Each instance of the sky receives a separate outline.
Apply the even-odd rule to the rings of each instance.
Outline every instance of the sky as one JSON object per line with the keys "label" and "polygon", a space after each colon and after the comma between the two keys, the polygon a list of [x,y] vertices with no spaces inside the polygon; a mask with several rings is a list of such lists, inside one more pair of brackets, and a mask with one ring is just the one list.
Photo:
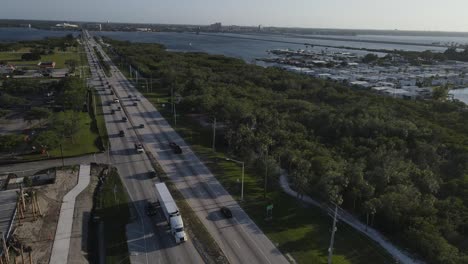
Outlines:
{"label": "sky", "polygon": [[7,19],[30,19],[80,21],[150,23],[177,24],[193,24],[204,25],[220,21],[223,25],[272,26],[320,28],[381,29],[417,30],[434,31],[468,31],[468,0],[308,0],[0,0],[0,18]]}

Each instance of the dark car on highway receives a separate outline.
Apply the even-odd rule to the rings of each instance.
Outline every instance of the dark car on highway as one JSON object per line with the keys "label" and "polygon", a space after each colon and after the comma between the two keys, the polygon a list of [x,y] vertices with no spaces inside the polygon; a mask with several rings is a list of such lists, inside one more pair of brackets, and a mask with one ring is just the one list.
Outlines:
{"label": "dark car on highway", "polygon": [[148,174],[150,178],[155,178],[157,175],[155,170],[150,170]]}
{"label": "dark car on highway", "polygon": [[173,151],[176,154],[181,154],[182,152],[182,151],[181,147],[174,142],[170,142],[169,145],[169,146]]}
{"label": "dark car on highway", "polygon": [[120,137],[124,137],[125,136],[125,132],[122,130],[120,130],[119,135]]}
{"label": "dark car on highway", "polygon": [[221,209],[220,210],[223,215],[227,218],[232,218],[232,213],[230,209],[226,207],[221,207]]}
{"label": "dark car on highway", "polygon": [[122,117],[122,121],[125,122],[127,122],[127,118],[126,117]]}
{"label": "dark car on highway", "polygon": [[146,206],[146,214],[149,216],[153,216],[157,214],[157,212],[156,203],[153,203],[148,201],[147,205]]}

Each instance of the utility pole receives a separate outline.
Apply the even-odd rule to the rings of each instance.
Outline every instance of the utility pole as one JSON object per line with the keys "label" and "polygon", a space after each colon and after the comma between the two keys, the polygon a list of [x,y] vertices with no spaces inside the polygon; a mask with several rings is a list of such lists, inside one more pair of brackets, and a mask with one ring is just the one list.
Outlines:
{"label": "utility pole", "polygon": [[268,169],[268,145],[266,149],[265,162],[265,171],[264,188],[264,197],[266,200],[267,192],[267,185]]}
{"label": "utility pole", "polygon": [[64,163],[63,150],[62,144],[60,144],[61,155],[62,163],[62,167],[65,167]]}
{"label": "utility pole", "polygon": [[217,151],[215,149],[216,128],[216,117],[214,117],[213,122],[213,136],[212,149],[213,151]]}
{"label": "utility pole", "polygon": [[173,88],[173,83],[171,86],[171,101],[172,107],[171,112],[174,112],[174,103]]}
{"label": "utility pole", "polygon": [[337,219],[337,211],[338,207],[339,206],[335,205],[334,218],[333,222],[331,238],[330,242],[330,246],[328,250],[329,251],[328,260],[328,264],[332,264],[333,248],[334,243],[334,239],[335,233],[337,229],[336,227]]}
{"label": "utility pole", "polygon": [[134,70],[135,74],[136,82],[137,88],[138,86],[138,71],[136,70]]}
{"label": "utility pole", "polygon": [[96,97],[93,92],[92,96],[93,102],[94,107],[93,112],[95,119],[97,119],[97,114],[96,101]]}
{"label": "utility pole", "polygon": [[244,195],[244,179],[245,163],[243,161],[239,161],[234,159],[229,158],[225,158],[225,160],[234,162],[242,165],[241,182],[241,201],[243,201]]}
{"label": "utility pole", "polygon": [[108,163],[108,171],[110,171],[110,164],[111,166],[110,162],[111,164],[110,159],[110,143],[108,140],[107,145]]}
{"label": "utility pole", "polygon": [[150,80],[151,90],[151,94],[153,92],[153,88],[151,87],[153,87],[152,74],[150,74]]}
{"label": "utility pole", "polygon": [[245,165],[243,161],[242,164],[242,170],[241,185],[241,201],[243,201],[244,197],[244,171],[245,167],[244,169]]}
{"label": "utility pole", "polygon": [[174,128],[176,125],[176,121],[177,123],[176,116],[176,107],[174,103]]}

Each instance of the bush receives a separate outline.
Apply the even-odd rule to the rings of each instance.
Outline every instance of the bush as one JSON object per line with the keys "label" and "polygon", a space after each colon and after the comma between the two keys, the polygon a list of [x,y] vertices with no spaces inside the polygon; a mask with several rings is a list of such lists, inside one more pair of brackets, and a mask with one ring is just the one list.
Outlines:
{"label": "bush", "polygon": [[36,61],[41,59],[41,55],[38,53],[26,53],[22,55],[21,58],[24,61]]}
{"label": "bush", "polygon": [[0,135],[0,152],[8,152],[12,151],[22,143],[23,139],[24,138],[20,135]]}

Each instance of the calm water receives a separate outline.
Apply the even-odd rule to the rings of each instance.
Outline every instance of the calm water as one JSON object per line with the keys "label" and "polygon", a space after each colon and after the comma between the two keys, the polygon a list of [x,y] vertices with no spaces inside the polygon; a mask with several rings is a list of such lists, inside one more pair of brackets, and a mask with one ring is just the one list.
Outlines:
{"label": "calm water", "polygon": [[[441,37],[399,36],[375,36],[371,35],[351,36],[341,36],[344,38],[390,41],[401,41],[415,43],[415,45],[405,45],[382,43],[366,43],[355,41],[342,41],[309,39],[305,36],[283,36],[259,34],[237,34],[225,33],[203,34],[198,35],[191,33],[121,32],[92,32],[94,34],[111,37],[116,39],[133,41],[137,42],[158,43],[164,44],[169,50],[186,51],[194,51],[205,52],[215,54],[221,54],[232,57],[241,58],[249,62],[256,58],[269,57],[267,50],[273,49],[286,48],[297,50],[306,48],[305,43],[312,45],[312,50],[319,51],[342,51],[344,49],[319,47],[313,45],[323,45],[340,47],[345,46],[356,48],[381,49],[386,49],[391,50],[398,49],[420,51],[429,49],[436,51],[444,51],[446,48],[418,46],[417,43],[449,42],[468,43],[468,38]],[[40,39],[46,37],[52,37],[63,36],[70,33],[79,34],[75,31],[59,31],[41,30],[22,28],[0,28],[0,41],[8,41],[31,40]],[[352,52],[364,54],[365,51],[353,51]],[[281,43],[283,42],[293,42],[291,43]]]}
{"label": "calm water", "polygon": [[465,89],[461,89],[451,90],[449,93],[453,95],[455,99],[457,99],[465,103],[466,104],[468,104],[468,88],[463,88]]}
{"label": "calm water", "polygon": [[[314,46],[315,45],[321,45],[341,47],[346,46],[356,48],[381,49],[393,50],[397,49],[419,51],[430,50],[442,52],[447,48],[437,47],[432,47],[413,45],[405,45],[382,43],[368,43],[348,41],[320,40],[295,37],[288,37],[268,35],[220,33],[203,34],[197,35],[193,33],[177,33],[155,32],[93,32],[93,34],[109,37],[120,40],[126,40],[135,42],[158,43],[164,44],[169,50],[188,51],[194,51],[205,52],[215,54],[221,54],[232,57],[241,58],[247,61],[251,61],[256,58],[268,57],[267,50],[280,48],[299,49],[306,49],[305,43],[310,44],[315,51],[350,51],[337,48],[330,48]],[[351,52],[362,54],[368,53],[365,51],[350,50]],[[374,40],[379,40],[379,36],[374,38],[368,38]],[[386,42],[391,40],[383,39]],[[281,43],[283,42],[293,42],[291,43]],[[413,42],[418,41],[415,38]],[[350,36],[342,36],[348,38]],[[393,41],[399,41],[394,39]]]}

